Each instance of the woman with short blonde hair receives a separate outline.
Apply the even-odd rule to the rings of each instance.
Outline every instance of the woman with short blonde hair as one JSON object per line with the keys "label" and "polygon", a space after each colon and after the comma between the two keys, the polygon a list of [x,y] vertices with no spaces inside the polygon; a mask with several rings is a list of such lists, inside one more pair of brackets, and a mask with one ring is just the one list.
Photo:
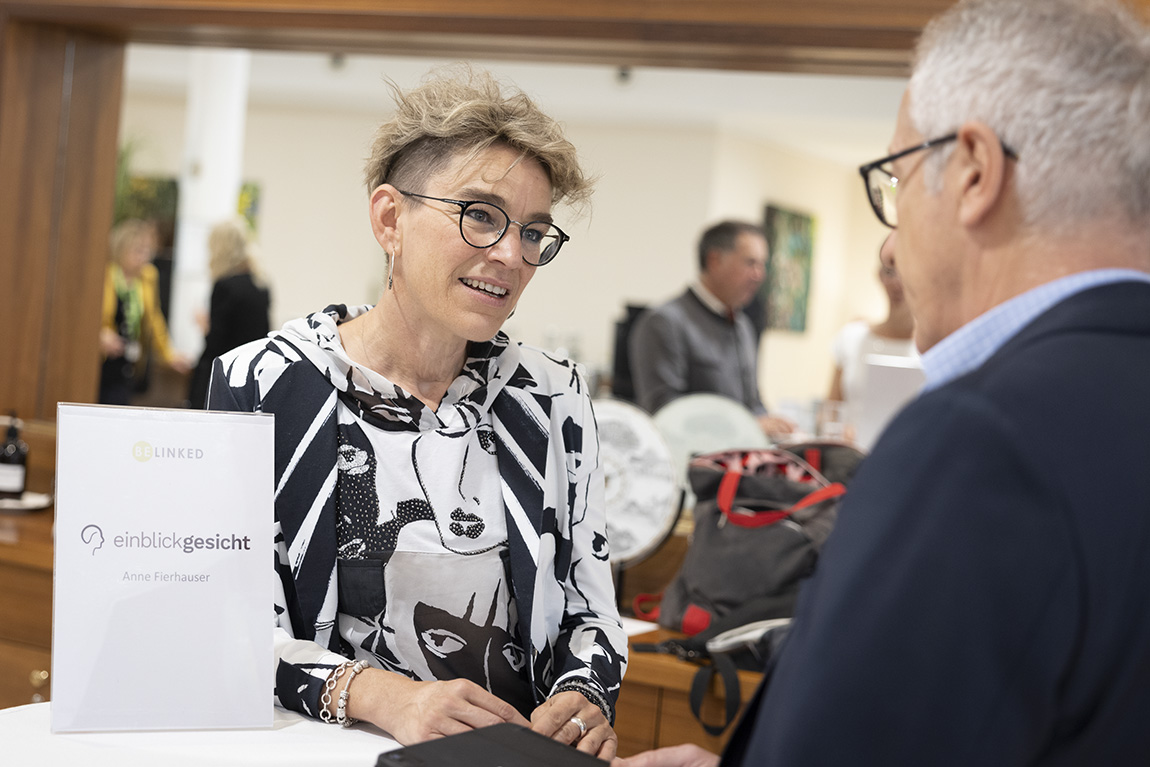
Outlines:
{"label": "woman with short blonde hair", "polygon": [[626,661],[627,641],[618,617],[607,551],[603,470],[588,386],[573,363],[512,341],[500,329],[538,269],[553,260],[569,240],[551,212],[555,202],[585,202],[591,186],[559,126],[520,91],[507,93],[488,75],[466,72],[431,79],[408,92],[396,88],[397,114],[379,129],[366,171],[370,225],[386,259],[387,278],[375,306],[330,306],[216,362],[210,406],[276,412],[277,453],[290,458],[277,468],[277,701],[282,705],[330,721],[369,720],[405,744],[503,722],[514,722],[608,760],[615,755],[614,706]]}

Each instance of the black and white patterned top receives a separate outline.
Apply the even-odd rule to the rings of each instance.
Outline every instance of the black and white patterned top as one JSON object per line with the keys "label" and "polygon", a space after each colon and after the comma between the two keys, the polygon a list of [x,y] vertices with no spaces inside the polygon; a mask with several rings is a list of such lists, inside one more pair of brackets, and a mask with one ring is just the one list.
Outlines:
{"label": "black and white patterned top", "polygon": [[589,395],[574,366],[498,336],[490,342],[470,344],[465,366],[435,411],[374,372],[352,363],[341,347],[337,325],[369,309],[332,306],[219,358],[214,369],[209,406],[216,409],[258,410],[276,413],[276,538],[278,585],[276,607],[277,702],[315,717],[323,678],[346,657],[360,659],[415,679],[470,678],[526,713],[557,691],[574,688],[602,707],[610,720],[626,660],[626,640],[618,621],[606,549],[602,471]]}

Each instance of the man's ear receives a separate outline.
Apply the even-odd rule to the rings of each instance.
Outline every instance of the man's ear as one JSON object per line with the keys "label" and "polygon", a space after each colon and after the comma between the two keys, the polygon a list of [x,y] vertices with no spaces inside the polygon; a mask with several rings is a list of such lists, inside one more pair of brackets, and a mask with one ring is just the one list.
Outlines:
{"label": "man's ear", "polygon": [[718,263],[724,253],[716,248],[711,248],[706,251],[704,258],[703,271],[707,273],[711,272]]}
{"label": "man's ear", "polygon": [[389,184],[382,184],[372,192],[369,206],[371,227],[376,239],[386,253],[393,253],[397,250],[400,239],[398,228],[400,197],[398,190]]}
{"label": "man's ear", "polygon": [[993,130],[984,123],[975,121],[964,124],[957,132],[957,145],[952,163],[958,173],[959,221],[965,226],[975,226],[997,209],[1004,199],[1010,170],[1007,166],[1009,161],[1001,142]]}

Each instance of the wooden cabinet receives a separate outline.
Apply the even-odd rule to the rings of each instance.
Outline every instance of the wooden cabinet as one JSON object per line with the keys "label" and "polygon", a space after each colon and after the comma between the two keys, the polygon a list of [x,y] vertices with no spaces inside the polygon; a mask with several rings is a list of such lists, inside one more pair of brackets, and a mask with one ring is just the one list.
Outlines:
{"label": "wooden cabinet", "polygon": [[[730,727],[719,737],[708,735],[689,709],[689,689],[699,666],[665,654],[636,652],[632,649],[617,705],[615,730],[619,738],[619,755],[625,757],[654,748],[691,742],[717,753],[721,751],[734,727]],[[712,724],[721,724],[726,707],[721,683],[715,678],[701,708],[704,720]],[[755,690],[763,677],[760,673],[740,671],[740,710]],[[661,629],[633,637],[630,644],[655,643],[667,638],[680,635]]]}
{"label": "wooden cabinet", "polygon": [[53,511],[49,509],[20,516],[0,516],[0,708],[48,700],[50,696],[50,666],[52,603],[52,533]]}

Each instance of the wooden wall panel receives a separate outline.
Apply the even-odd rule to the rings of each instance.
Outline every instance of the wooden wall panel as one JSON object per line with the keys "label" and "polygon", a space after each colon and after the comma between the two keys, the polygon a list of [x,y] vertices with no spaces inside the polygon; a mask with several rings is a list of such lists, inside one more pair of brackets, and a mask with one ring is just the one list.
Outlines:
{"label": "wooden wall panel", "polygon": [[905,74],[910,46],[923,23],[953,0],[889,0],[885,3],[842,0],[588,0],[579,3],[557,0],[329,0],[41,0],[5,3],[19,17],[88,28],[142,42],[387,53],[462,58],[488,57],[624,65],[660,65],[765,70]]}
{"label": "wooden wall panel", "polygon": [[[628,65],[651,65],[850,74],[906,75],[912,44],[926,21],[953,3],[949,0],[617,0],[334,0],[0,0],[15,17],[74,27],[83,26],[104,34],[142,42],[380,53],[456,58],[494,58]],[[1150,0],[1128,0],[1136,6],[1150,10]]]}
{"label": "wooden wall panel", "polygon": [[0,206],[0,327],[5,328],[0,359],[0,404],[28,419],[53,419],[56,400],[90,401],[95,397],[98,360],[96,337],[100,297],[91,287],[100,283],[111,216],[122,69],[123,45],[55,28],[16,24],[6,28],[0,119],[0,178],[4,178],[4,204]]}
{"label": "wooden wall panel", "polygon": [[124,44],[82,34],[71,35],[67,51],[71,70],[64,117],[60,169],[57,177],[59,205],[53,245],[55,260],[53,287],[37,407],[38,417],[54,420],[57,401],[94,401],[97,395],[100,358],[97,344],[109,228],[113,217],[115,176],[124,56]]}
{"label": "wooden wall panel", "polygon": [[0,409],[14,409],[24,418],[35,418],[40,381],[40,360],[48,316],[42,309],[50,300],[50,279],[54,258],[51,248],[54,212],[57,206],[55,183],[61,107],[60,89],[64,74],[64,51],[67,35],[64,31],[10,23],[5,26],[0,89],[0,177],[3,189],[0,205],[0,340]]}
{"label": "wooden wall panel", "polygon": [[60,27],[7,21],[0,17],[0,264],[0,411],[14,410],[26,421],[25,438],[30,447],[28,489],[42,492],[51,490],[55,461],[55,413],[57,401],[95,401],[100,361],[97,342],[107,237],[112,217],[114,176],[123,69],[123,43]]}

